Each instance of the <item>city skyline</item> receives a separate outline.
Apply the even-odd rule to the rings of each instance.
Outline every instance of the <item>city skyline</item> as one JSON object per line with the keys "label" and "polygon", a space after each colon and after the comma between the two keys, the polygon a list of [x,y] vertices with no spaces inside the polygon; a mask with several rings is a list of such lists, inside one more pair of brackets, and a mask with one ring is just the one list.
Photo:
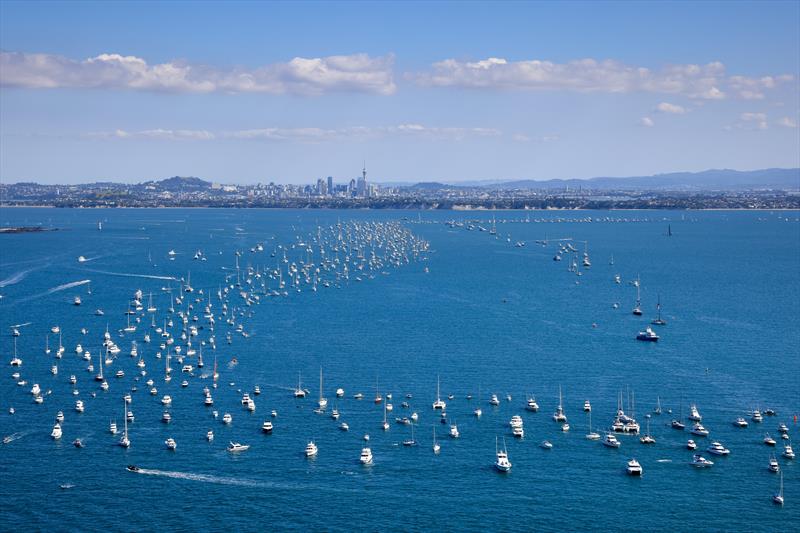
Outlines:
{"label": "city skyline", "polygon": [[222,183],[314,183],[317,178],[349,181],[365,158],[375,182],[465,181],[633,176],[717,168],[800,167],[798,81],[800,74],[800,8],[797,3],[605,4],[428,4],[411,10],[400,4],[225,4],[164,5],[71,3],[1,3],[0,31],[0,179],[5,183],[23,181],[70,184],[105,180],[132,182],[189,174]]}

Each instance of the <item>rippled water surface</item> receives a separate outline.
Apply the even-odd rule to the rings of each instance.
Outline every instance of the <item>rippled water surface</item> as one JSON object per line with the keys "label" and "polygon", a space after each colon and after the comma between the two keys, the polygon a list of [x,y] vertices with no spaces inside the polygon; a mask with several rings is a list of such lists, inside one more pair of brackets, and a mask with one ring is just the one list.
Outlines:
{"label": "rippled water surface", "polygon": [[[482,230],[444,224],[448,220],[480,219],[482,227],[491,228],[492,213],[270,210],[96,210],[2,209],[2,225],[46,225],[59,231],[0,236],[0,363],[0,434],[20,437],[0,447],[0,528],[145,530],[158,529],[451,529],[786,531],[800,528],[800,464],[778,457],[784,474],[786,505],[781,509],[770,502],[779,478],[766,469],[771,450],[761,440],[785,421],[793,438],[800,432],[792,416],[800,411],[800,225],[797,212],[497,212],[497,238]],[[164,288],[191,272],[192,286],[212,295],[216,315],[222,311],[216,293],[233,271],[237,249],[241,268],[276,268],[275,246],[310,240],[318,228],[352,221],[396,221],[431,244],[428,258],[327,288],[263,297],[241,318],[249,338],[234,333],[228,345],[224,319],[216,321],[217,350],[204,347],[205,371],[188,377],[173,360],[174,380],[164,384],[164,359],[156,359],[157,344],[141,342],[151,320],[145,315],[136,333],[122,335],[126,306],[136,288],[153,294],[160,326],[170,302]],[[617,451],[585,439],[588,422],[582,403],[591,400],[593,426],[609,427],[620,395],[633,400],[642,429],[659,396],[665,413],[649,420],[657,443],[649,447],[626,435]],[[713,437],[732,451],[705,471],[688,466],[687,433],[668,428],[668,421],[694,401]],[[122,427],[122,395],[131,389],[139,369],[128,353],[134,339],[159,392],[151,397],[141,379],[132,401],[131,449],[121,449],[107,429],[112,418]],[[111,390],[103,393],[74,349],[77,342],[97,355],[107,324],[122,352],[106,370]],[[579,277],[552,259],[559,239],[569,239],[583,253],[585,240],[593,265]],[[456,421],[462,437],[452,440],[432,409],[438,374],[450,421]],[[654,316],[659,295],[668,325],[658,328],[659,343],[639,343],[633,338]],[[338,422],[314,412],[322,366],[325,394],[343,415]],[[53,325],[61,325],[66,352],[60,361],[44,353],[45,339]],[[493,471],[495,437],[505,438],[513,468],[506,476]],[[756,407],[776,409],[778,415],[739,430],[731,422]],[[214,355],[221,374],[212,409],[202,406]],[[565,433],[551,420],[560,385],[572,431]],[[383,408],[373,403],[376,385],[382,394],[393,393],[390,431],[382,431]],[[402,447],[411,430],[393,420],[418,411],[417,447]],[[22,387],[13,378],[11,325],[26,323],[17,339]],[[365,433],[369,434],[375,465],[365,468],[357,462]],[[64,438],[55,442],[48,436],[57,410],[65,411]],[[259,384],[255,414],[241,408],[241,394]],[[525,439],[513,439],[507,422],[515,413],[524,417]],[[636,276],[641,276],[643,317],[632,316]],[[160,423],[163,393],[173,396],[172,424]],[[644,467],[642,479],[625,476],[625,462],[635,456]],[[303,401],[291,397],[300,372],[311,394]],[[308,461],[302,454],[309,438],[319,444],[319,456]],[[224,451],[230,439],[252,445],[236,456]],[[34,382],[47,392],[43,405],[35,404],[29,391]],[[537,414],[524,411],[526,394],[535,395],[542,409]],[[277,410],[273,434],[261,434],[261,423]],[[230,427],[213,418],[212,410],[234,415]],[[438,456],[431,452],[434,427],[443,448]],[[79,395],[73,397],[69,374],[77,375]],[[177,440],[177,452],[164,449],[167,436]],[[82,415],[73,410],[76,397],[87,403]],[[230,305],[243,306],[238,291],[231,291]],[[487,404],[492,392],[502,399],[498,408]],[[288,261],[299,261],[302,253],[290,247]],[[538,446],[546,438],[555,445],[547,452]],[[143,468],[138,475],[125,470],[128,463]],[[346,391],[345,399],[333,400],[338,386]],[[213,444],[204,439],[209,428],[217,434]],[[484,411],[480,420],[471,414],[479,403]],[[75,437],[84,440],[83,450],[71,446]],[[208,261],[192,260],[201,249]],[[208,338],[207,324],[196,339]],[[409,393],[410,409],[400,408]],[[250,252],[261,241],[265,251]]]}

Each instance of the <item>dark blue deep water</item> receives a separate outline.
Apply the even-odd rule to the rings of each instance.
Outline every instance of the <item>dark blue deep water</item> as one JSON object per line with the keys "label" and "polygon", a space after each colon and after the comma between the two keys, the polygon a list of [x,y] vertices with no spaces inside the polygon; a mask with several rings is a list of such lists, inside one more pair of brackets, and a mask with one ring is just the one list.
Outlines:
{"label": "dark blue deep water", "polygon": [[[608,530],[787,531],[800,529],[800,460],[779,459],[784,476],[786,504],[781,509],[770,501],[780,478],[766,469],[771,450],[761,442],[766,431],[778,438],[777,424],[785,422],[800,454],[800,429],[792,417],[800,411],[800,225],[797,212],[535,212],[497,212],[498,239],[486,232],[445,225],[446,220],[480,219],[490,228],[492,213],[368,211],[2,209],[1,225],[46,225],[59,231],[0,236],[0,434],[20,437],[0,447],[0,530],[306,529],[319,530]],[[217,318],[217,351],[204,347],[205,375],[187,376],[173,360],[174,380],[165,385],[157,344],[141,342],[151,320],[145,315],[136,333],[121,336],[128,301],[136,289],[153,293],[160,326],[168,306],[167,280],[148,277],[191,277],[192,286],[213,294],[215,314],[221,311],[215,292],[231,272],[239,249],[241,267],[274,268],[273,248],[307,239],[316,227],[352,221],[396,221],[430,242],[429,260],[385,269],[390,274],[278,297],[263,296],[243,323],[249,338],[236,334],[226,343],[227,323]],[[621,392],[633,396],[641,425],[660,397],[665,412],[649,422],[657,444],[645,447],[634,436],[621,436],[617,451],[585,439],[588,421],[581,406],[590,399],[594,426],[609,427]],[[687,433],[670,429],[667,409],[678,410],[696,402],[713,437],[732,451],[705,471],[688,466]],[[108,431],[109,419],[122,426],[122,397],[139,371],[128,353],[134,339],[159,392],[151,397],[141,378],[132,400],[131,449],[121,449]],[[97,355],[107,323],[122,352],[106,370],[111,390],[103,393],[74,349],[77,342]],[[552,259],[558,238],[572,238],[580,250],[586,240],[593,265],[580,278]],[[314,414],[320,365],[331,410],[337,386],[347,391],[337,406],[351,430],[343,433],[329,416]],[[462,438],[451,439],[431,408],[439,374],[443,395],[454,394],[446,413],[458,423]],[[659,294],[667,321],[658,343],[638,343],[633,336],[653,318]],[[213,409],[202,406],[203,390],[216,353],[221,375]],[[45,339],[53,325],[61,326],[66,353],[59,362],[44,353]],[[505,437],[513,471],[505,475],[493,471],[495,436]],[[757,407],[775,409],[778,414],[743,430],[731,421]],[[372,402],[377,382],[382,394],[393,393],[390,431],[381,431],[382,408]],[[411,431],[393,420],[413,411],[420,415],[415,449],[399,445]],[[551,419],[561,385],[572,430],[564,434]],[[12,377],[13,340],[9,326],[26,323],[17,339],[22,387]],[[375,465],[363,468],[358,462],[363,433],[370,433]],[[516,413],[525,419],[525,439],[513,440],[507,422]],[[57,410],[65,412],[64,438],[54,442],[49,435]],[[632,316],[635,276],[641,276],[643,317]],[[241,393],[261,386],[252,415],[241,407]],[[636,456],[645,470],[641,479],[625,476],[625,461]],[[171,425],[160,423],[162,394],[173,396]],[[302,401],[291,397],[299,371],[311,395]],[[319,457],[307,461],[302,452],[311,437],[319,444]],[[252,445],[237,456],[224,451],[229,439]],[[38,406],[29,392],[33,382],[50,392]],[[261,423],[276,409],[274,434],[261,434]],[[541,412],[524,411],[526,394],[536,395]],[[212,409],[233,414],[230,427],[212,418]],[[430,449],[434,425],[443,448],[437,457]],[[69,374],[77,375],[79,395],[73,397]],[[167,436],[177,440],[177,452],[164,449]],[[77,397],[87,404],[83,415],[73,409]],[[127,464],[138,464],[147,474],[126,472]],[[492,392],[501,397],[500,407],[487,405]],[[538,447],[545,438],[554,442],[550,452]],[[209,445],[204,434],[213,428],[217,439]],[[83,438],[84,449],[72,447],[74,438]],[[290,248],[289,261],[298,261],[300,253]],[[411,410],[399,405],[411,393]],[[471,416],[480,401],[484,416]],[[192,260],[197,249],[209,260]],[[263,241],[264,252],[249,251]],[[703,451],[710,439],[697,438]],[[90,284],[61,287],[86,279]]]}

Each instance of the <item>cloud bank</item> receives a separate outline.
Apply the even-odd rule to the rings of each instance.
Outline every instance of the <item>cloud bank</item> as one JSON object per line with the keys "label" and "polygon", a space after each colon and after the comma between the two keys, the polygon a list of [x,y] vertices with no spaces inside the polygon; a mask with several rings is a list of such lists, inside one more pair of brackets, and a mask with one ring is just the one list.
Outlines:
{"label": "cloud bank", "polygon": [[764,98],[764,91],[775,88],[779,83],[790,81],[794,78],[789,75],[750,78],[742,76],[727,76],[725,66],[718,61],[702,65],[689,64],[667,66],[658,70],[627,65],[613,60],[584,59],[562,63],[539,60],[510,61],[502,58],[489,58],[474,62],[449,59],[433,64],[430,71],[409,75],[411,79],[424,86],[481,89],[530,90],[567,90],[581,92],[625,93],[640,92],[682,95],[690,98],[716,100],[725,98],[730,94],[741,98],[754,99]]}
{"label": "cloud bank", "polygon": [[86,134],[86,138],[115,139],[140,139],[182,141],[205,141],[217,139],[226,139],[282,142],[280,141],[314,143],[347,140],[361,140],[403,136],[437,140],[458,141],[473,137],[497,137],[502,135],[501,131],[493,128],[473,127],[436,127],[413,123],[399,124],[401,125],[372,127],[360,126],[337,128],[324,128],[312,127],[290,128],[271,127],[265,128],[225,131],[216,133],[205,130],[169,129],[155,129],[136,131],[130,131],[119,129],[107,132],[97,132]]}
{"label": "cloud bank", "polygon": [[394,56],[374,57],[362,54],[309,58],[297,57],[285,63],[277,63],[251,69],[237,67],[228,70],[176,61],[151,65],[141,58],[116,54],[103,54],[83,60],[75,60],[57,55],[2,51],[0,55],[0,86],[40,89],[53,88],[121,89],[186,93],[209,93],[213,92],[282,94],[287,93],[314,95],[328,92],[345,91],[373,93],[388,95],[394,93],[396,89],[393,77]]}

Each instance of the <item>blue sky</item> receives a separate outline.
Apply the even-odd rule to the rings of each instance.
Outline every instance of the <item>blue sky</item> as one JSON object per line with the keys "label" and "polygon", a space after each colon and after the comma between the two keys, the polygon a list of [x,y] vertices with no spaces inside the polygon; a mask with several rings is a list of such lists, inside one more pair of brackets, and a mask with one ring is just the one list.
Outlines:
{"label": "blue sky", "polygon": [[0,180],[70,183],[107,179],[136,182],[176,175],[194,175],[226,183],[281,182],[308,183],[328,174],[343,180],[355,176],[366,159],[370,178],[379,181],[526,179],[635,175],[714,168],[800,167],[800,2],[445,3],[236,3],[0,2],[0,10]]}

